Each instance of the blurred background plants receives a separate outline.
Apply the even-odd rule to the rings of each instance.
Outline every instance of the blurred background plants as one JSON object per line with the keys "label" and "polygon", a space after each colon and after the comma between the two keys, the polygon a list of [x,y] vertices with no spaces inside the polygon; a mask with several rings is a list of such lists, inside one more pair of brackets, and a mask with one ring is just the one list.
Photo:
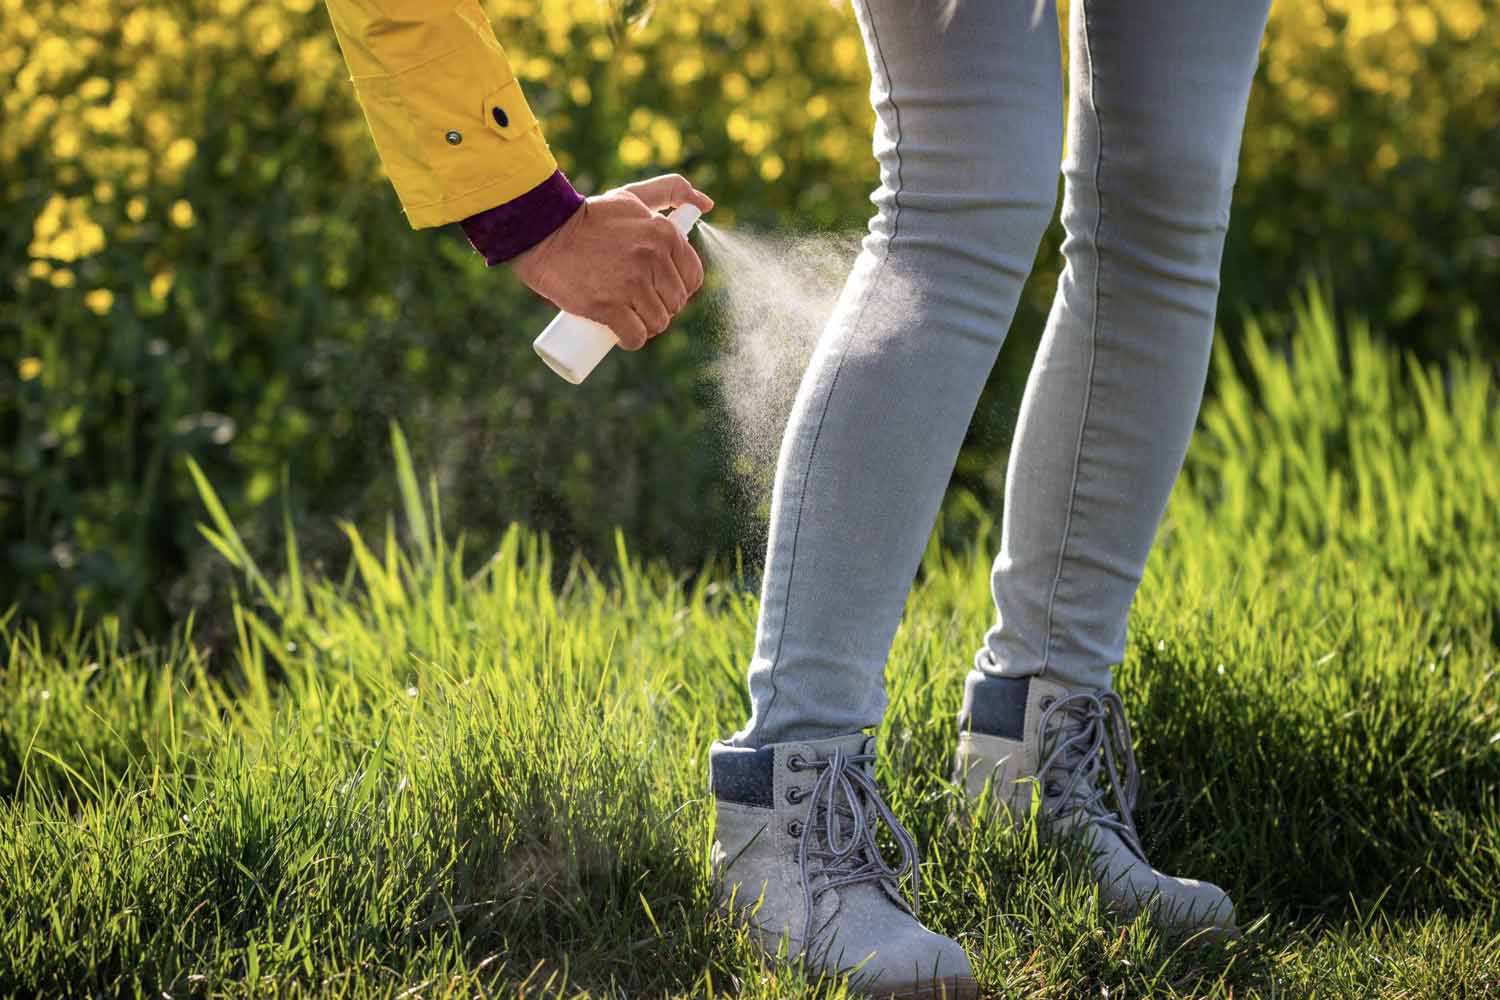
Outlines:
{"label": "blurred background plants", "polygon": [[[10,223],[0,237],[0,605],[45,621],[112,616],[126,630],[157,631],[205,600],[213,557],[195,529],[200,509],[183,460],[196,458],[255,551],[268,552],[288,511],[312,568],[344,551],[334,516],[367,524],[392,508],[396,490],[383,449],[391,419],[398,419],[439,480],[448,521],[485,540],[519,520],[594,558],[612,551],[617,524],[638,550],[684,567],[758,539],[749,495],[727,473],[727,433],[705,370],[715,348],[712,309],[698,308],[652,350],[601,368],[583,389],[568,390],[532,358],[528,342],[550,311],[504,273],[487,270],[453,227],[411,232],[380,170],[322,4],[316,1],[0,0],[0,202]],[[1493,2],[1326,0],[1275,9],[1244,145],[1220,309],[1230,342],[1239,342],[1245,311],[1281,312],[1311,271],[1397,344],[1425,357],[1500,354],[1492,316],[1500,299],[1500,24]],[[490,0],[487,8],[565,169],[590,192],[661,170],[680,170],[719,199],[719,224],[844,229],[863,225],[874,180],[863,52],[847,9],[789,0],[664,0],[626,31],[617,10],[592,0]],[[956,472],[956,482],[997,510],[1012,412],[1058,270],[1051,233]]]}

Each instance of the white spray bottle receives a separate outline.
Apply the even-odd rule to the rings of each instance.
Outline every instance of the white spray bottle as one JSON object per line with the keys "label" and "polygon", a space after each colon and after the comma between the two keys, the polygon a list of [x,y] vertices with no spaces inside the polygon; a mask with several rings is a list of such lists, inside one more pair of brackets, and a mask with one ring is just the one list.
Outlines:
{"label": "white spray bottle", "polygon": [[[580,384],[619,341],[607,326],[567,312],[560,312],[534,341],[534,350],[553,371],[572,384]],[[701,209],[686,203],[674,210],[668,218],[685,238],[701,217]]]}

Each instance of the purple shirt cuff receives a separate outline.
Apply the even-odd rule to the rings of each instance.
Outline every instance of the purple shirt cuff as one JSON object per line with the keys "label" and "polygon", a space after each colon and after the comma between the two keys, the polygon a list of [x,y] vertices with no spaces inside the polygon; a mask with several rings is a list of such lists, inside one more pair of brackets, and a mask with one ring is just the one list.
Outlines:
{"label": "purple shirt cuff", "polygon": [[584,202],[584,198],[573,187],[562,171],[558,170],[542,184],[506,203],[465,218],[459,222],[473,248],[485,257],[487,267],[509,260],[538,244],[567,221]]}

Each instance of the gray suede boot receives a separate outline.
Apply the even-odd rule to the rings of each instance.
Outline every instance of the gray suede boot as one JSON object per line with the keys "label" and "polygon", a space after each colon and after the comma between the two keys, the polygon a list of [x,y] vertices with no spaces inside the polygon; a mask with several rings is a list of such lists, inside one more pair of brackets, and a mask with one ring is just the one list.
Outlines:
{"label": "gray suede boot", "polygon": [[[711,782],[716,801],[716,830],[711,856],[719,905],[746,922],[767,953],[775,954],[784,938],[790,956],[800,956],[810,971],[851,972],[853,986],[872,997],[972,999],[978,995],[971,967],[960,945],[923,927],[900,893],[899,882],[908,873],[912,876],[914,905],[919,892],[916,845],[880,797],[874,781],[875,739],[856,734],[846,737],[774,744],[759,749],[737,748],[717,741],[710,750]],[[900,864],[893,867],[879,853],[874,832],[883,821],[900,847]]]}
{"label": "gray suede boot", "polygon": [[1038,815],[1050,835],[1081,835],[1092,849],[1092,870],[1106,904],[1128,918],[1148,908],[1160,921],[1178,930],[1201,931],[1210,939],[1236,936],[1233,904],[1225,892],[1213,884],[1163,875],[1148,864],[1131,816],[1140,778],[1133,754],[1130,730],[1118,695],[1108,690],[1075,691],[1039,677],[993,677],[971,670],[966,680],[954,774],[971,801],[978,801],[988,788],[992,806],[1017,824],[1031,817],[1034,789],[1040,792]]}

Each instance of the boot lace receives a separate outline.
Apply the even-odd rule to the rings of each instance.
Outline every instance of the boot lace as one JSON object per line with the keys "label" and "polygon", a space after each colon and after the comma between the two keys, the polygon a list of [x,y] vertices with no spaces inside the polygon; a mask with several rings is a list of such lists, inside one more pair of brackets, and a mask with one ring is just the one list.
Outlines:
{"label": "boot lace", "polygon": [[1040,721],[1043,744],[1054,731],[1057,739],[1038,769],[1042,793],[1051,811],[1060,812],[1062,808],[1080,808],[1088,821],[1116,832],[1129,849],[1144,861],[1144,853],[1132,817],[1139,787],[1139,770],[1133,751],[1133,739],[1121,699],[1114,691],[1079,692],[1055,700],[1043,710]]}
{"label": "boot lace", "polygon": [[[912,914],[917,916],[920,888],[917,847],[913,838],[883,801],[865,764],[873,764],[874,754],[848,754],[836,747],[827,758],[801,762],[801,767],[821,771],[811,791],[798,845],[798,863],[804,895],[804,945],[810,945],[816,901],[827,891],[843,886],[889,879],[898,883],[909,872],[912,879]],[[893,867],[882,855],[875,839],[878,820],[890,829],[900,852],[900,864]],[[821,877],[822,881],[814,888],[813,879]]]}

